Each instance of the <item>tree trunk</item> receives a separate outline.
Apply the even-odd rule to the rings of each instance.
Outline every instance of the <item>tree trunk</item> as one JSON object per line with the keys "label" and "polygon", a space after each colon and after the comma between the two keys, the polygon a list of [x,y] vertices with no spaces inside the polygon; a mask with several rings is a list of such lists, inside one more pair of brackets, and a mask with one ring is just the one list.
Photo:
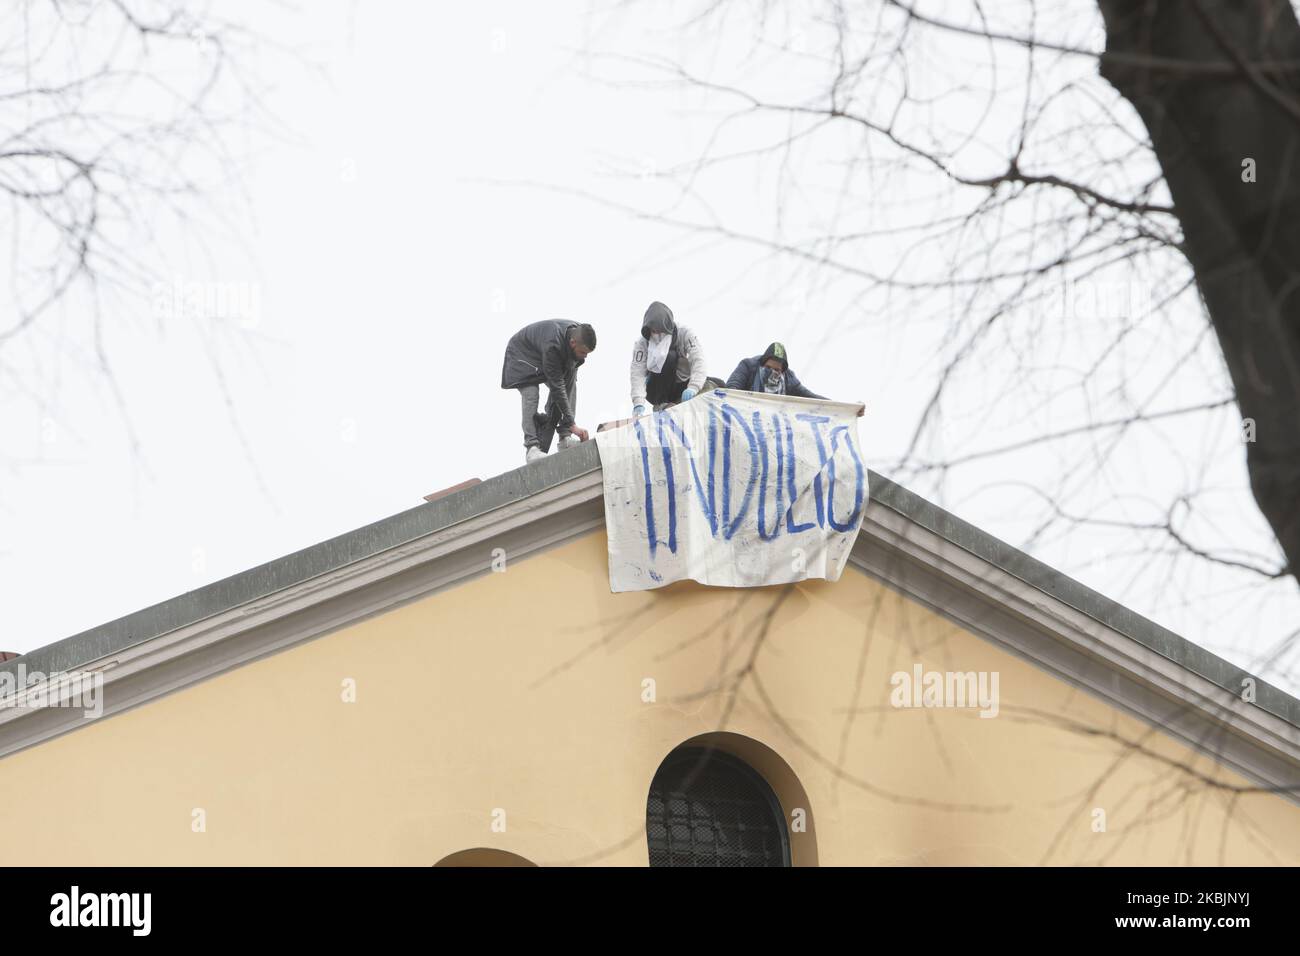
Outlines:
{"label": "tree trunk", "polygon": [[[1244,444],[1254,498],[1276,534],[1293,576],[1300,570],[1300,77],[1259,67],[1264,61],[1300,61],[1300,26],[1287,0],[1098,0],[1107,29],[1107,53],[1134,54],[1199,63],[1211,61],[1239,65],[1231,75],[1209,76],[1160,66],[1103,59],[1101,74],[1135,107],[1148,128],[1183,231],[1185,249],[1226,361],[1243,419],[1254,421],[1254,440]],[[1254,183],[1246,171],[1254,166]]]}

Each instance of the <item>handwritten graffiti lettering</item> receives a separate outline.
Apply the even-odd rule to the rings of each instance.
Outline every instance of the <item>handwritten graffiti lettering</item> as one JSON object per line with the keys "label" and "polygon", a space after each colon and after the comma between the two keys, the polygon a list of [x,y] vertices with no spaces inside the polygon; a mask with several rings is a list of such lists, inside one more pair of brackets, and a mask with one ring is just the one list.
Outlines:
{"label": "handwritten graffiti lettering", "polygon": [[867,508],[867,473],[857,437],[857,407],[840,403],[717,389],[674,407],[597,434],[603,475],[611,586],[614,591],[654,588],[686,577],[712,585],[747,587],[817,578],[838,580]]}
{"label": "handwritten graffiti lettering", "polygon": [[[731,540],[743,526],[750,527],[762,542],[775,540],[783,529],[790,536],[828,527],[843,533],[855,528],[860,518],[866,491],[866,471],[848,425],[830,426],[828,415],[753,411],[748,421],[720,392],[708,405],[707,443],[703,449],[692,443],[678,422],[666,414],[656,414],[648,427],[641,419],[634,423],[641,458],[647,543],[651,557],[662,544],[675,554],[677,550],[678,483],[680,476],[673,462],[685,460],[696,501],[713,537]],[[793,505],[800,497],[802,467],[810,472],[815,519],[797,522]],[[801,466],[795,454],[795,429],[803,427],[813,440],[819,457],[814,467]],[[854,470],[841,481],[836,469],[844,464],[843,449]],[[845,512],[850,487],[853,506]],[[840,495],[841,513],[836,512],[836,493]]]}

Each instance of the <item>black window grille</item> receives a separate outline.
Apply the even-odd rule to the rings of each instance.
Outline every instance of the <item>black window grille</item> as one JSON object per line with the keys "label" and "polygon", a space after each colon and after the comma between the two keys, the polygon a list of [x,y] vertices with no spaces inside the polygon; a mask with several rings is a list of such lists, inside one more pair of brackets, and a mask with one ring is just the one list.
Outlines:
{"label": "black window grille", "polygon": [[647,807],[647,832],[651,867],[782,867],[790,865],[788,834],[779,802],[768,783],[743,761],[718,750],[694,747],[677,749],[663,762],[652,782]]}

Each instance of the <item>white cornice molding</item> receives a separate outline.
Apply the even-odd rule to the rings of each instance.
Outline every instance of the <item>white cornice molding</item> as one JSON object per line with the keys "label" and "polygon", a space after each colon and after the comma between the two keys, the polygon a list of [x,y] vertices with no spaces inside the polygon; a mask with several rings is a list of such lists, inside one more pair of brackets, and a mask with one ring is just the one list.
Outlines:
{"label": "white cornice molding", "polygon": [[146,641],[84,665],[79,671],[103,674],[103,712],[93,719],[71,708],[0,706],[0,757],[112,715],[244,664],[483,574],[491,573],[493,547],[504,548],[508,563],[603,527],[600,471],[588,473],[428,535]]}
{"label": "white cornice molding", "polygon": [[870,508],[850,560],[856,567],[956,623],[1050,672],[1059,678],[1138,717],[1188,745],[1233,767],[1260,786],[1276,790],[1296,802],[1300,781],[1300,729],[1158,653],[887,508]]}
{"label": "white cornice molding", "polygon": [[[977,634],[1133,714],[1270,787],[1293,787],[1300,776],[1300,730],[942,537],[878,502],[872,501],[851,558],[852,565]],[[79,668],[103,674],[103,719],[200,681],[491,571],[492,548],[502,547],[511,562],[603,527],[602,473],[596,468],[433,532],[134,645]],[[78,710],[0,707],[0,757],[86,725]]]}

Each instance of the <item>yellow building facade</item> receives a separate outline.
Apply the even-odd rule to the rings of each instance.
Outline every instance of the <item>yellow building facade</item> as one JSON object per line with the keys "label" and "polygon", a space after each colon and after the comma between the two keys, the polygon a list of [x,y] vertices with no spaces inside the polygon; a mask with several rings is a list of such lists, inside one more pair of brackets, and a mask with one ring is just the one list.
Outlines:
{"label": "yellow building facade", "polygon": [[[874,475],[871,506],[848,570],[839,581],[733,591],[681,583],[653,592],[609,593],[596,449],[581,448],[503,476],[3,665],[101,675],[104,715],[90,719],[66,708],[0,708],[0,792],[5,820],[40,838],[0,845],[0,865],[503,864],[640,866],[705,859],[736,865],[1300,864],[1296,701],[1098,596]],[[730,773],[751,804],[714,780],[716,793],[683,793],[719,769]],[[754,795],[765,790],[772,810],[765,823]],[[680,778],[669,787],[663,775],[676,759]]]}

